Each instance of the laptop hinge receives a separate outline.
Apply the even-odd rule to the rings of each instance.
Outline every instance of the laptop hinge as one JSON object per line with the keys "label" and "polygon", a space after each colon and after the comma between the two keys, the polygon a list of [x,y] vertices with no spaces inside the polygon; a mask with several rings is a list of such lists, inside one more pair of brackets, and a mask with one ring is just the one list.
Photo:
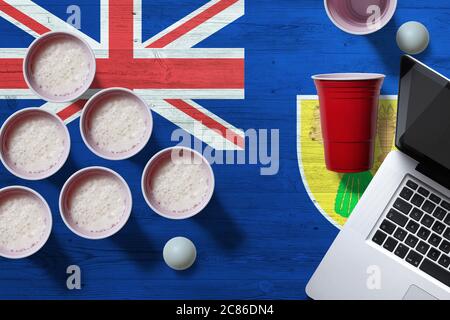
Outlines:
{"label": "laptop hinge", "polygon": [[419,163],[416,168],[416,170],[441,185],[450,190],[450,171],[445,169],[435,168]]}

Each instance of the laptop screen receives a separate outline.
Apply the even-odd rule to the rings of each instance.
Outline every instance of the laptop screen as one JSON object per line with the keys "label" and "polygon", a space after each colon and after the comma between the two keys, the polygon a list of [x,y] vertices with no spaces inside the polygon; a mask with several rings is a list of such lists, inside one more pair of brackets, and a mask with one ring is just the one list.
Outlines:
{"label": "laptop screen", "polygon": [[450,87],[449,80],[409,56],[403,56],[401,64],[401,69],[398,108],[396,143],[397,148],[409,155],[418,161],[426,164],[437,165],[446,169],[450,169]]}

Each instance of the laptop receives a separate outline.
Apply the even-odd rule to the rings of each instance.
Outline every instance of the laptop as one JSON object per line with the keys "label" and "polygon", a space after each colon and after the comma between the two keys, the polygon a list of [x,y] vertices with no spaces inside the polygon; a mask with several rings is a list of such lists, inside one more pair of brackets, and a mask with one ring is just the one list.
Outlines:
{"label": "laptop", "polygon": [[450,299],[450,80],[410,56],[403,56],[401,62],[397,124],[395,143],[397,150],[388,155],[349,218],[345,226],[339,234],[307,285],[306,292],[312,299],[405,299],[409,300],[428,299]]}

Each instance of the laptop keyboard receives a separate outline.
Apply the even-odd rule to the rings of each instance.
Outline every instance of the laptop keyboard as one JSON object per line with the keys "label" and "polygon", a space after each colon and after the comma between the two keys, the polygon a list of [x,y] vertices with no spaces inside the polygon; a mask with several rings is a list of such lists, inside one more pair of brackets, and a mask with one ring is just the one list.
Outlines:
{"label": "laptop keyboard", "polygon": [[434,278],[450,287],[450,200],[418,181],[408,177],[402,184],[386,214],[380,221],[376,230],[372,237],[372,242]]}

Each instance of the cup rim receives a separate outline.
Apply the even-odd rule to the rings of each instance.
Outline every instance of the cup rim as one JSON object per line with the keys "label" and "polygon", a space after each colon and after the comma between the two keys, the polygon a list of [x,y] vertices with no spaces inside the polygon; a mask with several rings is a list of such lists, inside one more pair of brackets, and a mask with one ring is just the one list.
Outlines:
{"label": "cup rim", "polygon": [[380,23],[379,27],[372,29],[368,29],[364,31],[363,28],[359,31],[349,29],[345,27],[338,23],[332,14],[329,8],[328,4],[329,0],[324,0],[324,6],[328,17],[335,26],[339,29],[347,33],[354,35],[366,35],[374,33],[380,30],[386,26],[390,21],[393,17],[396,11],[397,5],[397,0],[390,0],[388,9],[386,11],[386,15],[385,20]]}
{"label": "cup rim", "polygon": [[[3,124],[0,130],[0,160],[7,170],[12,174],[22,179],[31,181],[42,180],[47,178],[53,175],[59,171],[63,167],[67,160],[70,153],[71,145],[71,139],[70,134],[67,127],[63,121],[59,117],[53,113],[38,107],[31,107],[18,110],[8,117]],[[49,116],[59,123],[63,129],[64,135],[67,142],[67,146],[62,157],[60,162],[55,166],[44,174],[35,176],[31,175],[23,174],[16,171],[9,165],[7,160],[5,159],[3,145],[3,139],[5,132],[13,119],[25,113],[29,113],[30,112],[40,112],[45,114]]]}
{"label": "cup rim", "polygon": [[[175,220],[181,220],[190,218],[200,213],[208,205],[211,200],[214,193],[215,185],[215,178],[214,173],[211,166],[205,157],[201,154],[195,150],[187,147],[176,146],[174,147],[169,147],[159,151],[153,156],[150,159],[147,163],[143,171],[141,179],[141,190],[144,198],[147,204],[154,212],[163,217],[168,219]],[[184,150],[193,153],[201,158],[203,163],[205,163],[208,169],[208,172],[211,179],[211,184],[209,188],[209,193],[203,204],[188,214],[177,216],[168,215],[155,208],[151,202],[146,192],[146,183],[149,169],[160,156],[165,153],[171,152],[174,150]]]}
{"label": "cup rim", "polygon": [[[83,238],[91,240],[99,240],[107,238],[112,236],[120,231],[126,224],[130,218],[133,204],[133,201],[131,191],[127,183],[122,176],[113,170],[105,167],[99,166],[91,166],[79,170],[72,174],[66,181],[61,189],[58,202],[59,208],[59,212],[62,219],[67,228],[77,235]],[[67,191],[71,183],[77,178],[85,174],[89,171],[92,171],[95,170],[106,172],[107,174],[111,174],[115,177],[119,179],[125,188],[128,200],[130,204],[129,207],[129,211],[128,209],[116,227],[114,227],[114,231],[109,230],[100,236],[96,236],[91,234],[81,232],[73,228],[65,216],[66,214],[63,203],[67,195]]]}
{"label": "cup rim", "polygon": [[[150,108],[148,104],[137,94],[133,91],[129,89],[120,87],[112,87],[110,88],[102,89],[91,97],[86,103],[83,108],[80,118],[79,125],[81,136],[84,143],[88,148],[92,152],[96,155],[102,158],[107,160],[118,161],[128,159],[134,156],[143,150],[148,143],[151,137],[153,130],[153,116]],[[117,156],[111,156],[105,153],[103,153],[97,150],[90,144],[85,131],[85,123],[87,116],[88,111],[98,98],[115,93],[124,93],[132,95],[134,98],[138,99],[141,104],[146,107],[149,123],[149,128],[146,135],[139,146],[134,149],[133,152],[127,153]]]}
{"label": "cup rim", "polygon": [[30,193],[38,198],[42,203],[46,209],[48,225],[46,227],[46,231],[43,237],[41,238],[39,243],[33,247],[21,254],[17,255],[11,255],[3,253],[0,253],[0,256],[8,259],[12,259],[16,260],[28,257],[40,251],[47,242],[50,236],[52,230],[53,224],[53,219],[52,215],[51,210],[46,200],[36,191],[30,188],[24,186],[16,185],[5,187],[0,189],[0,193],[11,190],[19,190],[24,191]]}
{"label": "cup rim", "polygon": [[313,80],[328,81],[358,81],[385,79],[386,75],[377,73],[330,73],[326,74],[320,74],[314,75],[311,77]]}
{"label": "cup rim", "polygon": [[[96,71],[96,61],[95,54],[93,50],[86,40],[79,36],[73,32],[67,31],[50,31],[43,34],[34,40],[27,49],[25,57],[23,60],[22,68],[24,79],[29,89],[36,95],[46,101],[56,103],[62,103],[74,101],[78,99],[85,94],[92,84],[95,77]],[[68,37],[74,38],[79,41],[84,45],[87,50],[89,54],[89,58],[92,65],[89,75],[88,79],[83,85],[81,89],[75,94],[69,95],[65,97],[57,97],[44,95],[36,90],[32,84],[28,70],[28,68],[33,50],[42,42],[51,37],[57,36],[58,35],[62,35]]]}

